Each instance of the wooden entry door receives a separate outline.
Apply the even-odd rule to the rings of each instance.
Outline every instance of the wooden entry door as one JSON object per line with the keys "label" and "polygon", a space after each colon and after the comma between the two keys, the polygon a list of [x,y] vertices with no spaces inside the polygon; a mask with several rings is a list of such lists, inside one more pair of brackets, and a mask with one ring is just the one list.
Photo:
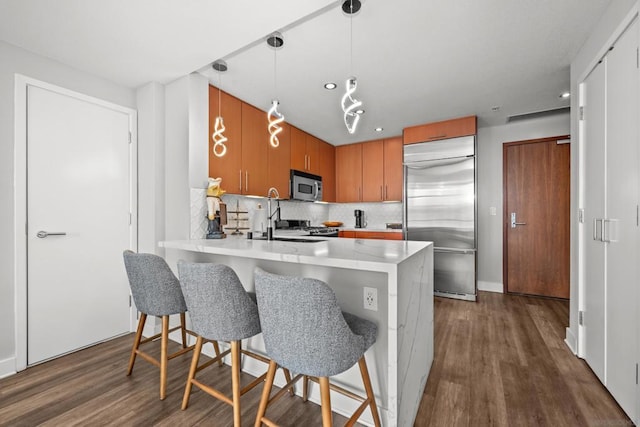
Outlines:
{"label": "wooden entry door", "polygon": [[506,292],[563,298],[569,298],[570,244],[570,145],[567,140],[568,136],[557,137],[507,143],[503,145],[504,209],[503,273]]}

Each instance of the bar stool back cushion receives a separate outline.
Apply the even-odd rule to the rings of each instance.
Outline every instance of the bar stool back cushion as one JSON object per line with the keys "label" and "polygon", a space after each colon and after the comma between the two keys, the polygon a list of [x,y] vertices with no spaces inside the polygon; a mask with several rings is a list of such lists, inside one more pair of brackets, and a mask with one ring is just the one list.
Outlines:
{"label": "bar stool back cushion", "polygon": [[187,309],[178,280],[162,257],[153,254],[143,253],[135,253],[126,249],[123,254],[126,269],[134,302],[139,311],[148,315],[161,316],[184,313]]}
{"label": "bar stool back cushion", "polygon": [[317,279],[277,275],[255,268],[255,284],[261,324],[267,353],[277,364],[297,373],[320,377],[329,377],[345,371],[357,363],[367,349],[376,341],[377,328],[374,323],[342,312],[332,289],[324,282]]}
{"label": "bar stool back cushion", "polygon": [[205,339],[221,341],[235,341],[254,336],[261,331],[257,305],[245,290],[234,270],[227,266],[208,263],[190,263],[179,261],[178,266],[180,281],[189,310],[193,331]]}

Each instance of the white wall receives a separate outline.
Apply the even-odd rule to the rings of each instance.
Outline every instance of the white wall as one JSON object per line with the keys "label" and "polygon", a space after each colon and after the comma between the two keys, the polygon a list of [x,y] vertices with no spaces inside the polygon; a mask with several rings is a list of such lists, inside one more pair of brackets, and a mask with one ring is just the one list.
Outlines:
{"label": "white wall", "polygon": [[16,368],[12,361],[15,354],[15,305],[14,278],[15,274],[14,237],[14,174],[20,171],[14,170],[14,77],[17,73],[85,94],[106,100],[127,107],[135,107],[135,96],[134,91],[79,71],[57,62],[31,53],[0,41],[0,200],[2,204],[0,211],[0,375],[11,373],[1,371],[9,366]]}
{"label": "white wall", "polygon": [[[579,85],[602,57],[629,22],[630,15],[635,14],[639,6],[637,0],[616,0],[611,2],[608,8],[598,23],[592,30],[590,35],[574,59],[571,65],[571,94],[578,95]],[[571,236],[571,284],[570,307],[570,323],[566,333],[566,342],[574,352],[578,353],[578,313],[580,305],[580,289],[581,271],[579,246],[580,242],[579,234],[580,226],[575,219],[576,215],[572,215]],[[579,167],[582,153],[579,144],[575,144],[572,148],[571,168],[572,172],[572,198],[571,207],[574,214],[582,207],[580,193],[581,189],[580,184],[581,173],[588,173],[588,171],[581,171]],[[572,96],[571,105],[571,133],[577,137],[579,128],[578,107],[579,96]]]}
{"label": "white wall", "polygon": [[[502,226],[503,202],[503,172],[502,165],[503,143],[570,134],[569,114],[561,114],[548,117],[519,121],[510,124],[478,129],[478,145],[477,160],[478,188],[477,192],[478,206],[478,222],[477,226],[478,238],[478,286],[480,290],[501,291],[503,286],[503,230]],[[496,208],[496,216],[489,215],[490,206]]]}
{"label": "white wall", "polygon": [[165,86],[158,83],[150,83],[137,89],[138,125],[138,216],[139,220],[138,231],[138,251],[163,255],[165,250],[157,247],[157,241],[164,240],[165,230],[165,199],[164,192],[165,170]]}

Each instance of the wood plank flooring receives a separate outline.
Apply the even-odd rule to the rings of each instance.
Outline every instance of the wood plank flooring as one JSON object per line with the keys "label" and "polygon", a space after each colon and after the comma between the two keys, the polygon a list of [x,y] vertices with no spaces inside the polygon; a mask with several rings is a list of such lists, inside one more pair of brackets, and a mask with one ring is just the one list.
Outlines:
{"label": "wood plank flooring", "polygon": [[[632,424],[583,361],[573,356],[563,342],[568,319],[568,303],[563,301],[480,292],[478,303],[439,298],[435,302],[435,357],[415,426],[624,426]],[[130,378],[125,375],[133,335],[128,335],[34,367],[0,381],[0,426],[98,426],[103,425],[134,426],[229,426],[233,425],[231,407],[194,388],[188,410],[180,411],[180,405],[191,354],[174,359],[169,363],[168,396],[163,402],[158,399],[158,369],[139,359]],[[269,409],[270,417],[283,426],[321,426],[320,406],[285,396]],[[231,391],[230,369],[211,367],[202,372],[202,378],[230,395]],[[262,387],[257,387],[242,398],[243,426],[252,426]],[[336,425],[344,425],[344,418],[334,414]],[[253,378],[243,373],[243,384]]]}

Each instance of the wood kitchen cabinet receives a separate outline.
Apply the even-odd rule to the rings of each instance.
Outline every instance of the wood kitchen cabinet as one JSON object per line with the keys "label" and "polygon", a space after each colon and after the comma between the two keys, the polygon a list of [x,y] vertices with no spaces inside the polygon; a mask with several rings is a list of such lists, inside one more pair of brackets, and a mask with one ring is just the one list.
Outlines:
{"label": "wood kitchen cabinet", "polygon": [[294,169],[318,175],[320,175],[321,167],[321,161],[319,157],[321,140],[303,131],[292,126],[291,133],[291,169]]}
{"label": "wood kitchen cabinet", "polygon": [[242,187],[241,194],[252,195],[266,196],[270,186],[268,178],[269,133],[267,127],[268,123],[266,113],[246,103],[242,103],[242,166],[240,176]]}
{"label": "wood kitchen cabinet", "polygon": [[[242,101],[222,91],[220,93],[220,103],[218,99],[218,89],[209,85],[209,177],[222,177],[222,187],[230,193],[241,194],[242,189],[240,179],[242,164]],[[225,129],[224,134],[228,139],[226,143],[227,151],[223,157],[218,157],[213,154],[213,141],[211,136],[214,130],[215,119],[219,114],[219,105],[221,106]]]}
{"label": "wood kitchen cabinet", "polygon": [[320,170],[319,174],[322,178],[323,192],[323,201],[330,202],[336,202],[336,177],[335,148],[334,146],[325,142],[321,141],[319,145],[319,158]]}
{"label": "wood kitchen cabinet", "polygon": [[477,120],[476,116],[470,116],[421,125],[405,128],[403,132],[403,143],[408,144],[432,141],[457,137],[472,135],[477,134]]}
{"label": "wood kitchen cabinet", "polygon": [[349,145],[336,146],[336,202],[356,202],[361,201],[362,193],[362,144],[349,144]]}
{"label": "wood kitchen cabinet", "polygon": [[402,137],[390,138],[336,147],[336,202],[365,202],[402,201],[402,182],[403,178],[402,163]]}
{"label": "wood kitchen cabinet", "polygon": [[403,181],[403,141],[402,137],[388,138],[384,140],[384,152],[383,156],[384,170],[384,201],[402,201]]}
{"label": "wood kitchen cabinet", "polygon": [[367,202],[378,202],[383,200],[384,194],[384,144],[383,140],[378,140],[362,143],[362,178],[361,183],[362,189],[360,201]]}
{"label": "wood kitchen cabinet", "polygon": [[339,237],[351,238],[370,239],[393,240],[403,240],[402,232],[394,232],[372,231],[359,231],[345,230],[339,232]]}
{"label": "wood kitchen cabinet", "polygon": [[268,140],[265,142],[268,148],[268,185],[277,189],[281,198],[286,199],[290,197],[290,137],[292,126],[286,123],[282,123],[282,132],[278,135],[279,143],[278,147],[272,147]]}

